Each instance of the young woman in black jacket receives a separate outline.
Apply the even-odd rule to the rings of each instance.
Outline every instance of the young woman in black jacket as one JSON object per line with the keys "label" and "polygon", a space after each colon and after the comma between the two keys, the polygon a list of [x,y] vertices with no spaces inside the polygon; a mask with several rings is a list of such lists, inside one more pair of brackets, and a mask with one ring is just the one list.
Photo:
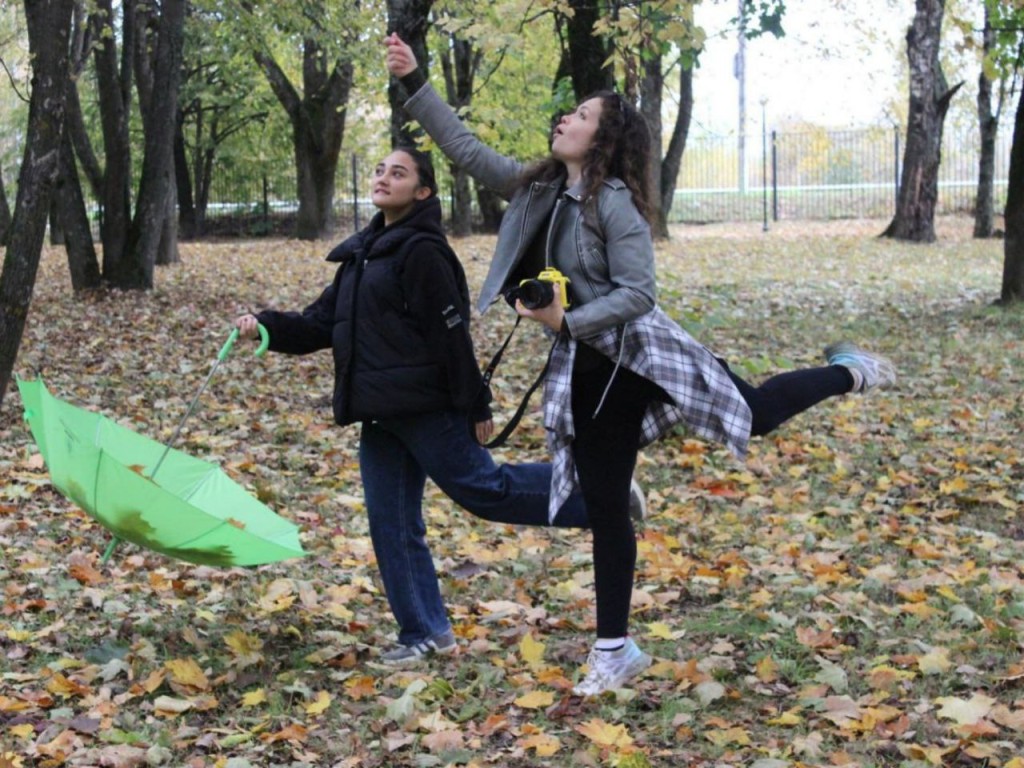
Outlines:
{"label": "young woman in black jacket", "polygon": [[[394,664],[412,663],[432,653],[451,653],[456,646],[425,535],[421,504],[426,477],[430,477],[449,497],[478,517],[501,523],[547,525],[551,463],[497,465],[482,445],[494,431],[485,388],[469,334],[470,304],[464,273],[441,228],[441,207],[429,157],[413,148],[400,148],[375,167],[372,200],[378,211],[367,227],[331,250],[328,260],[339,264],[334,281],[302,312],[268,310],[236,318],[242,337],[256,337],[258,323],[267,327],[272,351],[301,355],[328,348],[333,350],[335,378],[333,410],[338,425],[361,422],[359,459],[372,540],[389,604],[400,628],[397,646],[383,653],[380,660]],[[587,516],[578,493],[565,502],[556,526],[587,527]]]}

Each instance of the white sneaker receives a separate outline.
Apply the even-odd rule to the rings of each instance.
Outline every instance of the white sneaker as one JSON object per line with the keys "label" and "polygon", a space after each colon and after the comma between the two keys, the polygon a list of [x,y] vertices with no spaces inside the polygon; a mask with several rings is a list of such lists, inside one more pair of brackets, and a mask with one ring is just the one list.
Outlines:
{"label": "white sneaker", "polygon": [[852,391],[862,393],[875,388],[884,388],[895,384],[897,376],[893,363],[887,357],[866,351],[848,340],[828,345],[823,352],[829,365],[840,365],[860,374],[860,381]]}
{"label": "white sneaker", "polygon": [[584,679],[573,688],[573,694],[580,696],[597,696],[604,692],[617,689],[651,665],[653,659],[641,650],[631,638],[626,638],[624,646],[620,649],[612,651],[591,650],[587,660],[588,671]]}
{"label": "white sneaker", "polygon": [[642,523],[645,521],[647,512],[646,498],[642,488],[635,479],[631,479],[629,507],[629,514],[632,520],[636,523]]}

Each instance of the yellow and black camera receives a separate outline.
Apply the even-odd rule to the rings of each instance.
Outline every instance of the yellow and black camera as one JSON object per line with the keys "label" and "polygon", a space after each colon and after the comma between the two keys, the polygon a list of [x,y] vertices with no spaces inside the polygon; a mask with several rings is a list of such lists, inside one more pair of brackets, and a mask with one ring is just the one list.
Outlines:
{"label": "yellow and black camera", "polygon": [[556,269],[549,267],[542,270],[536,278],[523,280],[519,285],[507,291],[505,297],[509,304],[514,306],[517,300],[521,302],[524,307],[532,310],[546,307],[553,302],[556,289],[561,300],[561,305],[566,308],[570,307],[570,302],[568,289],[569,279]]}

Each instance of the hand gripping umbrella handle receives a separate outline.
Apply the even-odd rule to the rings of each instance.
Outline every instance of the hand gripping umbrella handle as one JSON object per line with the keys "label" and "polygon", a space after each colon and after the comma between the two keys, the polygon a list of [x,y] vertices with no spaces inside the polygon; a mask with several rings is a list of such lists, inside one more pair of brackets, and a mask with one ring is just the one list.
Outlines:
{"label": "hand gripping umbrella handle", "polygon": [[[231,332],[228,338],[217,355],[218,362],[222,361],[227,357],[240,334],[240,330],[236,327]],[[258,357],[264,355],[269,346],[269,334],[265,326],[261,324],[257,324],[257,329],[261,338],[261,342],[254,355]]]}

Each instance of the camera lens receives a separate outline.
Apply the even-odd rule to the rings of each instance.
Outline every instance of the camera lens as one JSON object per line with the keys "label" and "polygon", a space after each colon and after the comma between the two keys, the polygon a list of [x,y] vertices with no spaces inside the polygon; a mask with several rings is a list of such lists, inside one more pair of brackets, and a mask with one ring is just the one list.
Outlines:
{"label": "camera lens", "polygon": [[553,285],[547,281],[537,280],[524,281],[519,287],[517,297],[524,307],[531,310],[545,307],[552,303],[554,296]]}

